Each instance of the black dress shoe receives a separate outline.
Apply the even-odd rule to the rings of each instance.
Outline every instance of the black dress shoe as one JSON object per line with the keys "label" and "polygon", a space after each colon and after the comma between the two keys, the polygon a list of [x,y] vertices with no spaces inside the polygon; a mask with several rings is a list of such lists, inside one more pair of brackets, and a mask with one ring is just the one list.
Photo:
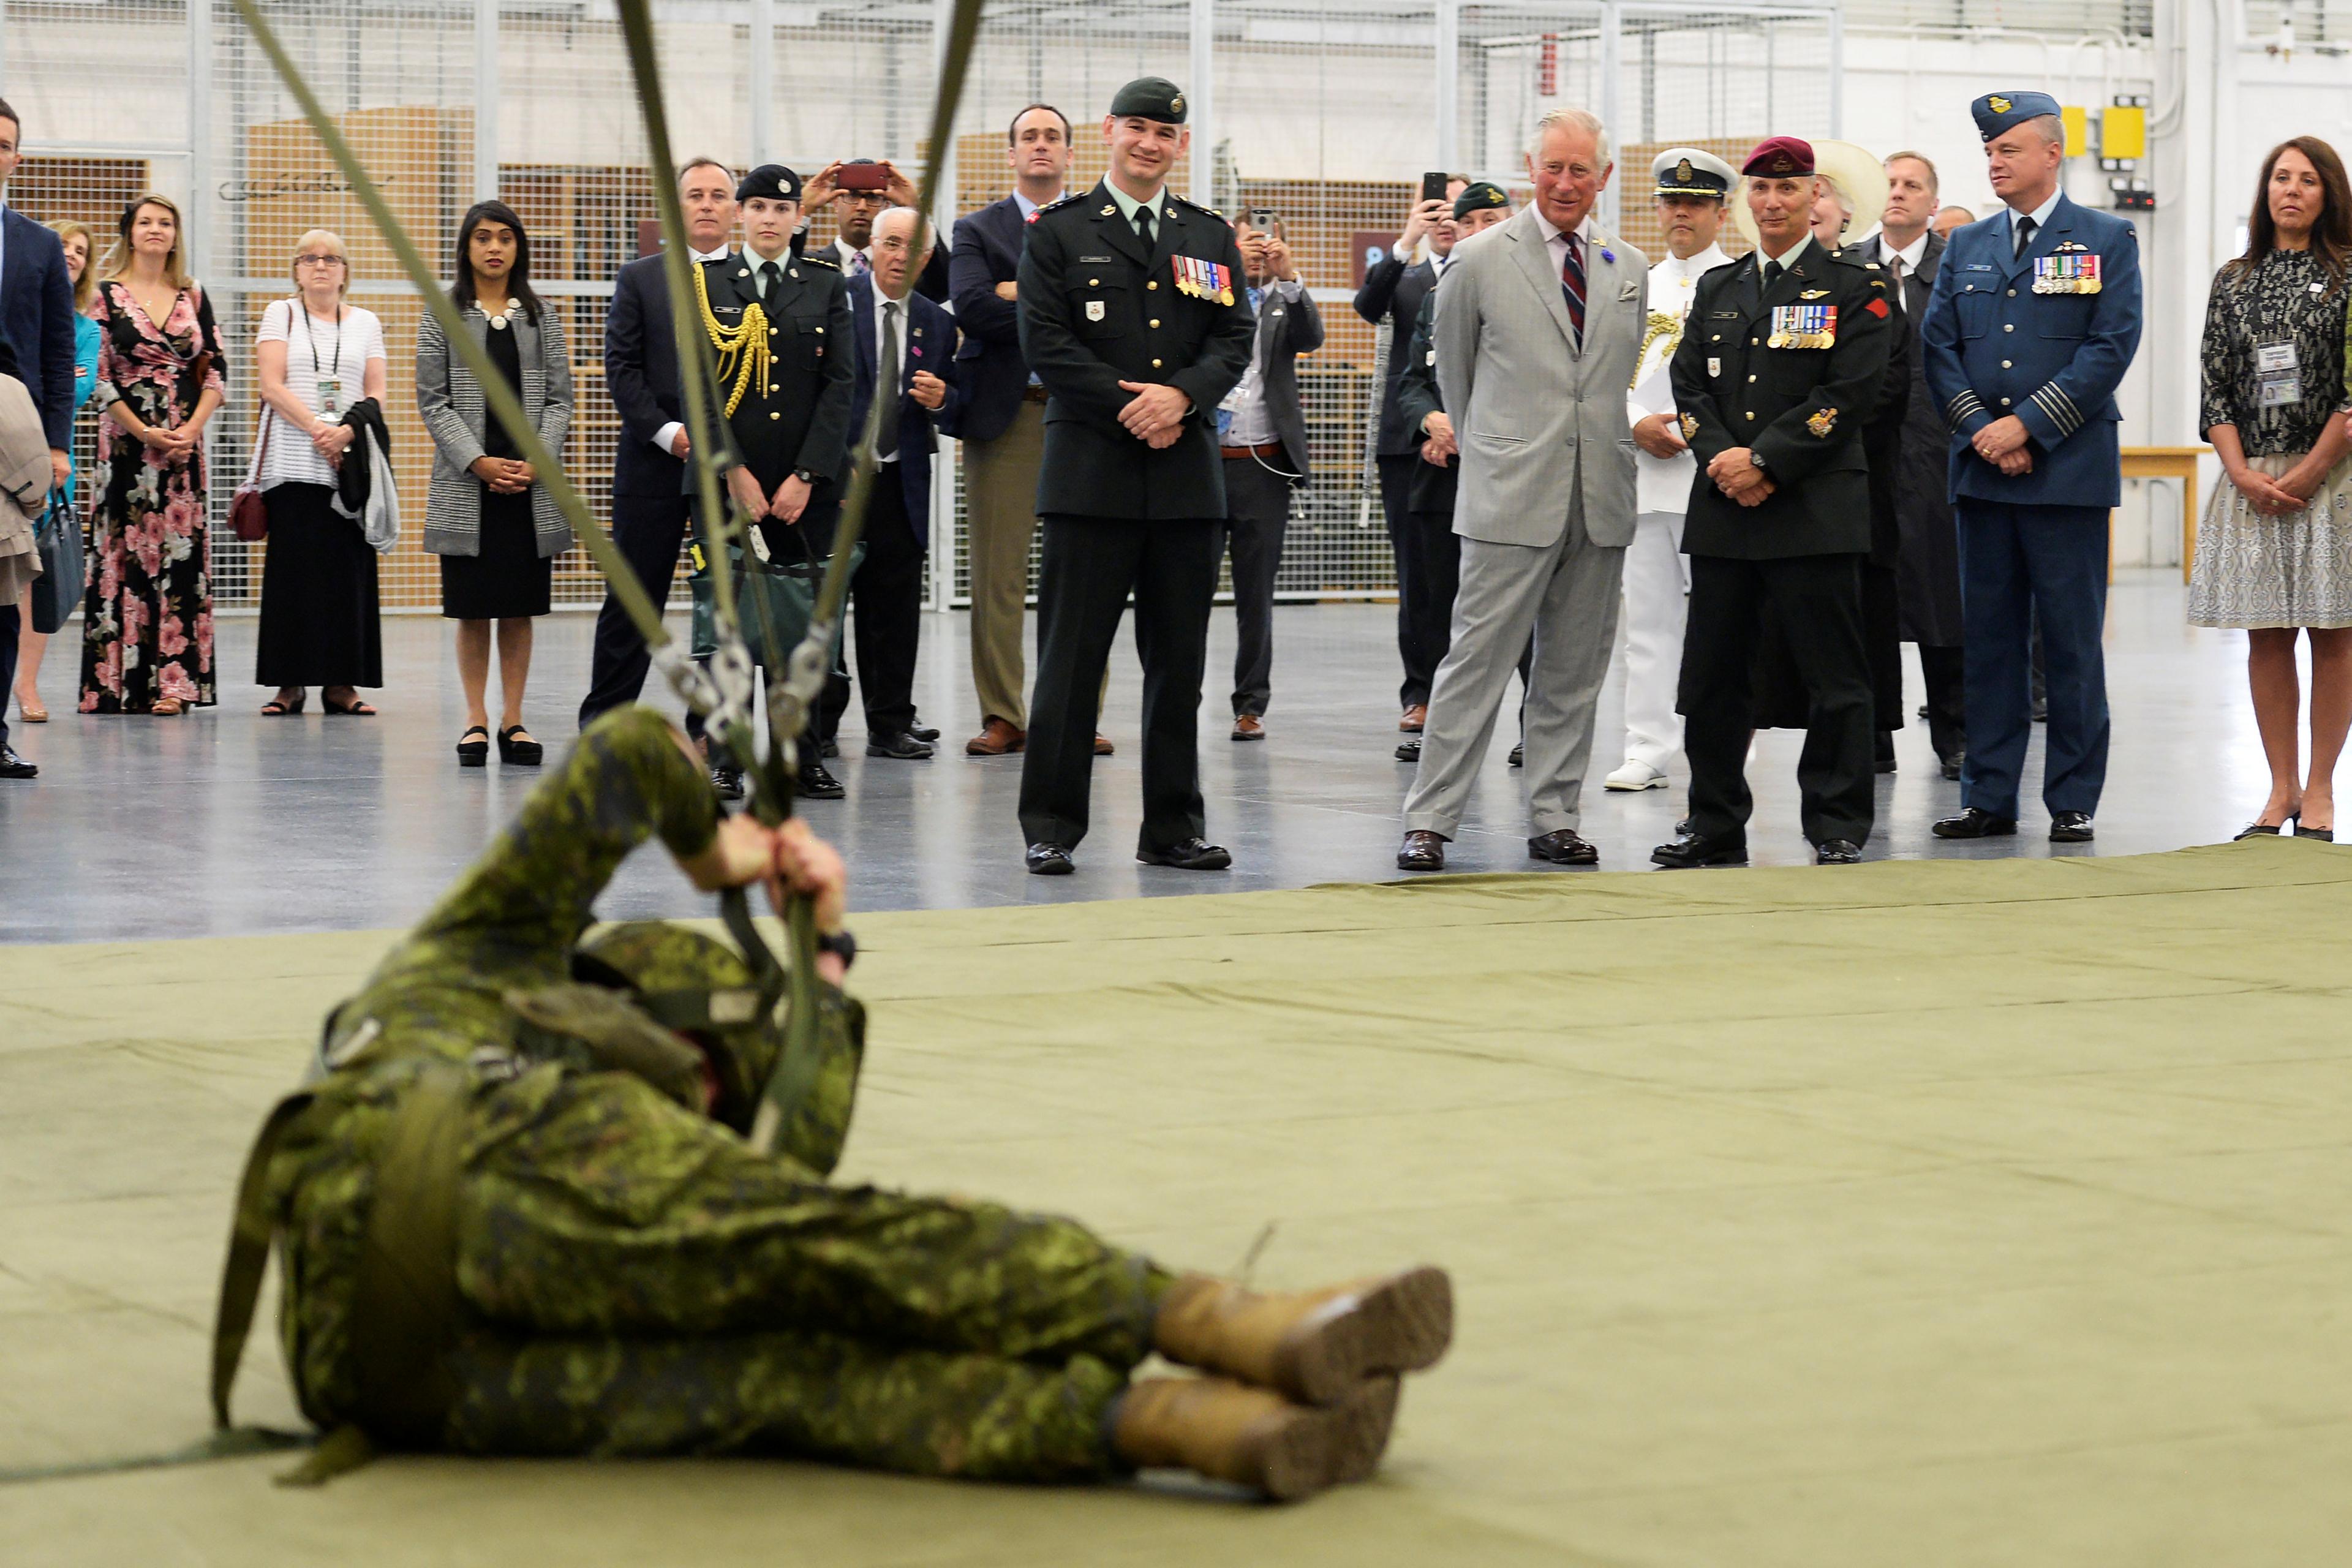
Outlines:
{"label": "black dress shoe", "polygon": [[817,761],[810,761],[800,769],[794,791],[800,797],[813,799],[840,799],[845,797],[845,790],[842,784]]}
{"label": "black dress shoe", "polygon": [[1047,843],[1036,843],[1027,847],[1024,857],[1025,868],[1032,874],[1045,876],[1065,876],[1072,874],[1075,868],[1069,851],[1059,846]]}
{"label": "black dress shoe", "polygon": [[1405,834],[1396,859],[1399,869],[1417,871],[1439,871],[1444,869],[1446,839],[1433,830],[1412,830]]}
{"label": "black dress shoe", "polygon": [[1834,838],[1820,842],[1816,847],[1816,865],[1848,865],[1860,863],[1862,857],[1860,847],[1851,840],[1843,838]]}
{"label": "black dress shoe", "polygon": [[1418,734],[1408,738],[1399,743],[1393,753],[1396,761],[1417,763],[1422,754],[1423,739]]}
{"label": "black dress shoe", "polygon": [[1138,849],[1137,859],[1141,863],[1183,869],[1202,870],[1226,869],[1233,864],[1231,855],[1225,848],[1210,844],[1197,836],[1186,838],[1162,850]]}
{"label": "black dress shoe", "polygon": [[2046,723],[2048,720],[2048,709],[2046,700],[2036,698],[2032,702],[2031,710],[2031,721],[2035,723]]}
{"label": "black dress shoe", "polygon": [[0,743],[0,778],[28,780],[37,777],[38,766],[24,760],[5,743]]}
{"label": "black dress shoe", "polygon": [[2048,836],[2050,842],[2066,843],[2089,842],[2095,837],[2092,817],[2088,813],[2078,811],[2054,813]]}
{"label": "black dress shoe", "polygon": [[1591,866],[1598,864],[1598,848],[1572,829],[1559,829],[1529,838],[1527,845],[1531,858],[1566,865]]}
{"label": "black dress shoe", "polygon": [[1957,782],[1960,777],[1965,758],[1962,752],[1940,759],[1941,771],[1944,778],[1948,781]]}
{"label": "black dress shoe", "polygon": [[744,793],[741,770],[723,765],[713,765],[709,770],[709,779],[715,794],[722,800],[735,800],[743,798]]}
{"label": "black dress shoe", "polygon": [[1673,831],[1678,838],[1690,837],[1694,832],[1692,819],[1687,816],[1675,823]]}
{"label": "black dress shoe", "polygon": [[1957,816],[1937,820],[1932,825],[1931,831],[1936,837],[1949,839],[1972,839],[1994,837],[2011,837],[2016,833],[2017,824],[2014,818],[1994,816],[1977,807],[1969,806]]}
{"label": "black dress shoe", "polygon": [[940,739],[941,731],[937,728],[926,726],[918,723],[909,727],[907,732],[918,741],[929,743],[935,743]]}
{"label": "black dress shoe", "polygon": [[1524,742],[1513,747],[1508,756],[1508,765],[1514,767],[1522,767],[1524,763]]}
{"label": "black dress shoe", "polygon": [[828,737],[820,741],[817,747],[818,755],[822,758],[836,758],[840,755],[837,739]]}
{"label": "black dress shoe", "polygon": [[900,731],[893,734],[870,735],[866,750],[866,756],[906,760],[926,760],[934,756],[934,747],[909,731]]}
{"label": "black dress shoe", "polygon": [[1708,867],[1746,866],[1749,858],[1743,840],[1690,833],[1679,837],[1673,843],[1656,847],[1651,858],[1654,863],[1667,868],[1693,868]]}
{"label": "black dress shoe", "polygon": [[1891,731],[1878,731],[1876,734],[1874,755],[1874,772],[1880,774],[1890,774],[1897,772],[1897,762]]}

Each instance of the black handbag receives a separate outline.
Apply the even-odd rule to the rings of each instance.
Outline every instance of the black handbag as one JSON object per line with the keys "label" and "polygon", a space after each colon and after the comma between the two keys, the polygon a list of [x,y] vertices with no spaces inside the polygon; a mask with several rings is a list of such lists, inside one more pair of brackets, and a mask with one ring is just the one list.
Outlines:
{"label": "black handbag", "polygon": [[60,631],[82,601],[84,591],[84,548],[79,517],[61,488],[50,490],[47,507],[35,534],[45,571],[30,588],[33,630],[49,636]]}

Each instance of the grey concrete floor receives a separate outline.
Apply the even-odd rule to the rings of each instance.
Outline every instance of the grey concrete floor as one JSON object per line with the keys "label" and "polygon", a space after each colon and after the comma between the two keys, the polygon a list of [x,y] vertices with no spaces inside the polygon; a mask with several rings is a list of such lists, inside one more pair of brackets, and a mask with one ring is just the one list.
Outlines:
{"label": "grey concrete floor", "polygon": [[[261,719],[265,691],[237,682],[253,667],[254,621],[223,622],[224,704],[175,721],[73,714],[74,643],[56,643],[41,685],[56,717],[45,726],[11,724],[15,745],[44,769],[37,783],[0,783],[0,941],[63,942],[389,927],[414,921],[514,808],[536,775],[521,769],[459,770],[451,751],[462,721],[448,627],[436,617],[397,616],[385,621],[387,679],[374,721],[303,716]],[[1026,876],[1014,812],[1020,761],[965,758],[961,742],[974,730],[963,615],[926,616],[917,696],[924,717],[946,731],[940,758],[926,763],[866,759],[856,744],[835,765],[849,798],[808,804],[808,816],[848,855],[858,908],[969,907],[1296,887],[1324,881],[1391,879],[1409,767],[1396,762],[1392,606],[1288,605],[1276,612],[1276,698],[1264,743],[1232,744],[1221,686],[1203,702],[1202,759],[1211,837],[1235,853],[1229,873],[1192,873],[1137,866],[1139,675],[1129,643],[1115,661],[1105,728],[1120,751],[1096,766],[1096,826],[1066,879]],[[2260,806],[2268,784],[2245,694],[2242,635],[2186,627],[2176,573],[2126,573],[2112,595],[2107,649],[2115,744],[2095,854],[2145,853],[2227,838]],[[2052,855],[2036,802],[2040,742],[2028,764],[2027,816],[2019,838],[1957,846],[1932,839],[1928,824],[1958,805],[1916,721],[1897,735],[1900,772],[1880,779],[1874,857]],[[1620,755],[1622,671],[1603,699],[1584,825],[1607,869],[1640,870],[1683,808],[1685,777],[1670,790],[1609,795],[1596,784]],[[1454,871],[1525,871],[1524,789],[1504,759],[1512,737],[1503,724],[1450,863]],[[585,680],[591,619],[576,613],[542,620],[526,712],[551,745],[566,740]],[[1760,736],[1751,770],[1759,804],[1749,839],[1758,864],[1806,863],[1792,775],[1801,736],[1778,731]],[[656,851],[634,857],[601,906],[611,916],[708,913],[711,909]],[[1233,616],[1221,607],[1213,632],[1211,671],[1231,668]]]}

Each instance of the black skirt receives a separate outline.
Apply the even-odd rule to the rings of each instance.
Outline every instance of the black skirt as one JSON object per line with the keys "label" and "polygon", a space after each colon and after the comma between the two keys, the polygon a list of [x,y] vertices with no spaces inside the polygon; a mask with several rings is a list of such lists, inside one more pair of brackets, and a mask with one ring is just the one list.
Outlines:
{"label": "black skirt", "polygon": [[331,486],[286,481],[265,491],[268,527],[261,590],[256,681],[266,688],[344,686],[375,688],[383,685],[377,552],[368,545],[359,523],[334,511]]}
{"label": "black skirt", "polygon": [[474,556],[441,555],[442,615],[449,619],[485,620],[543,616],[551,612],[552,559],[539,555],[531,490],[508,493],[492,492],[484,485],[480,507],[479,553]]}

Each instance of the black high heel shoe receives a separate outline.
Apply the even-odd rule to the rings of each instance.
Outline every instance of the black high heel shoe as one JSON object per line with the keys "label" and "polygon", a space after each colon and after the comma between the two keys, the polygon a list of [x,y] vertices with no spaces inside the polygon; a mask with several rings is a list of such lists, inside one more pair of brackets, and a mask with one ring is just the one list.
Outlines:
{"label": "black high heel shoe", "polygon": [[[480,768],[486,766],[489,744],[488,731],[483,726],[470,726],[463,732],[456,749],[461,768]],[[480,740],[469,739],[477,735],[482,736]]]}
{"label": "black high heel shoe", "polygon": [[517,724],[499,731],[497,737],[501,762],[506,764],[536,767],[542,763],[543,749],[541,743],[529,738],[516,739],[523,735],[525,726]]}

